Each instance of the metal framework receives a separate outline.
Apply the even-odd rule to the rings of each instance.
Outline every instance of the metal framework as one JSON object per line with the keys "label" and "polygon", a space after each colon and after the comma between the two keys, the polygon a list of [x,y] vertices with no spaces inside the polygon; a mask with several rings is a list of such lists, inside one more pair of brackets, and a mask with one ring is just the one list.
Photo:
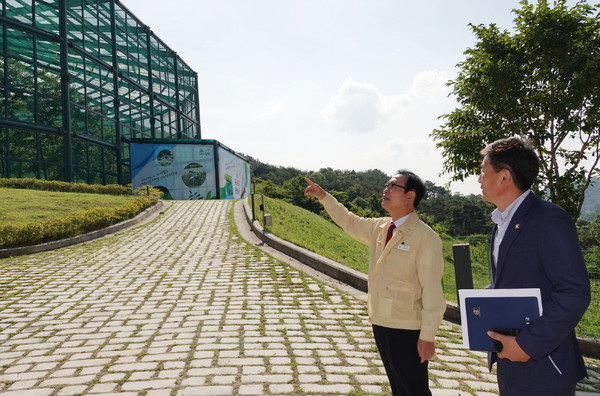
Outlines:
{"label": "metal framework", "polygon": [[197,74],[147,27],[117,0],[3,0],[0,18],[0,94],[4,104],[0,107],[0,177],[27,177],[99,184],[130,183],[130,167],[128,143],[131,139],[161,139],[195,141],[201,140]]}

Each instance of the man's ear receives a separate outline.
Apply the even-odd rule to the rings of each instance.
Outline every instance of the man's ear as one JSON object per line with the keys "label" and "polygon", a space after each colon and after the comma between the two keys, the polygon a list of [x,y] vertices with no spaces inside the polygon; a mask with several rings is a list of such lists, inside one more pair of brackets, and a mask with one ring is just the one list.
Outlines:
{"label": "man's ear", "polygon": [[500,180],[502,184],[511,183],[512,183],[512,176],[511,172],[507,169],[503,169],[500,171],[501,175],[501,180]]}

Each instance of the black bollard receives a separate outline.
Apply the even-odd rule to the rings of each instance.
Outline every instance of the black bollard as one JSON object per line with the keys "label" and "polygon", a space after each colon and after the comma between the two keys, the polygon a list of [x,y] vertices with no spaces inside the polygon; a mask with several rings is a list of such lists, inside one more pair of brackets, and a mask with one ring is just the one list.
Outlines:
{"label": "black bollard", "polygon": [[473,282],[472,269],[470,255],[470,245],[467,243],[463,244],[453,244],[453,252],[455,272],[455,276],[457,297],[457,301],[460,302],[458,295],[458,290],[463,289],[473,289]]}

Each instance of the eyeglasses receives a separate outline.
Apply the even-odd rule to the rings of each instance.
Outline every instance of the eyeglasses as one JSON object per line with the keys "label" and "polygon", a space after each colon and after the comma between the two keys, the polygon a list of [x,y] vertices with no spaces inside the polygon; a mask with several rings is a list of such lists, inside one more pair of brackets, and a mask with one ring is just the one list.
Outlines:
{"label": "eyeglasses", "polygon": [[390,189],[394,187],[396,187],[404,189],[406,191],[411,191],[405,186],[403,186],[393,182],[389,182],[385,184],[384,185],[384,190]]}

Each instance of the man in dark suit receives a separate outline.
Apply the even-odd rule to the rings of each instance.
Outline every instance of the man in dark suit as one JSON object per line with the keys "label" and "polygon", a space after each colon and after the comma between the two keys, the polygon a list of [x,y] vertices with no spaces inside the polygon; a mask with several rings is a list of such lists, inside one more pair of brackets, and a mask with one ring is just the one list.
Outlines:
{"label": "man in dark suit", "polygon": [[586,310],[591,299],[589,278],[578,239],[576,228],[571,217],[557,205],[540,199],[529,190],[539,172],[539,160],[533,148],[523,138],[513,137],[492,142],[481,153],[484,157],[479,178],[484,200],[492,203],[497,207],[492,214],[492,219],[496,224],[492,236],[492,273],[491,288],[540,288],[544,314],[515,337],[489,332],[490,337],[502,343],[502,352],[491,354],[490,367],[497,360],[497,377],[501,396],[539,395],[550,396],[574,396],[577,382],[587,375],[585,366],[576,338],[574,329]]}

